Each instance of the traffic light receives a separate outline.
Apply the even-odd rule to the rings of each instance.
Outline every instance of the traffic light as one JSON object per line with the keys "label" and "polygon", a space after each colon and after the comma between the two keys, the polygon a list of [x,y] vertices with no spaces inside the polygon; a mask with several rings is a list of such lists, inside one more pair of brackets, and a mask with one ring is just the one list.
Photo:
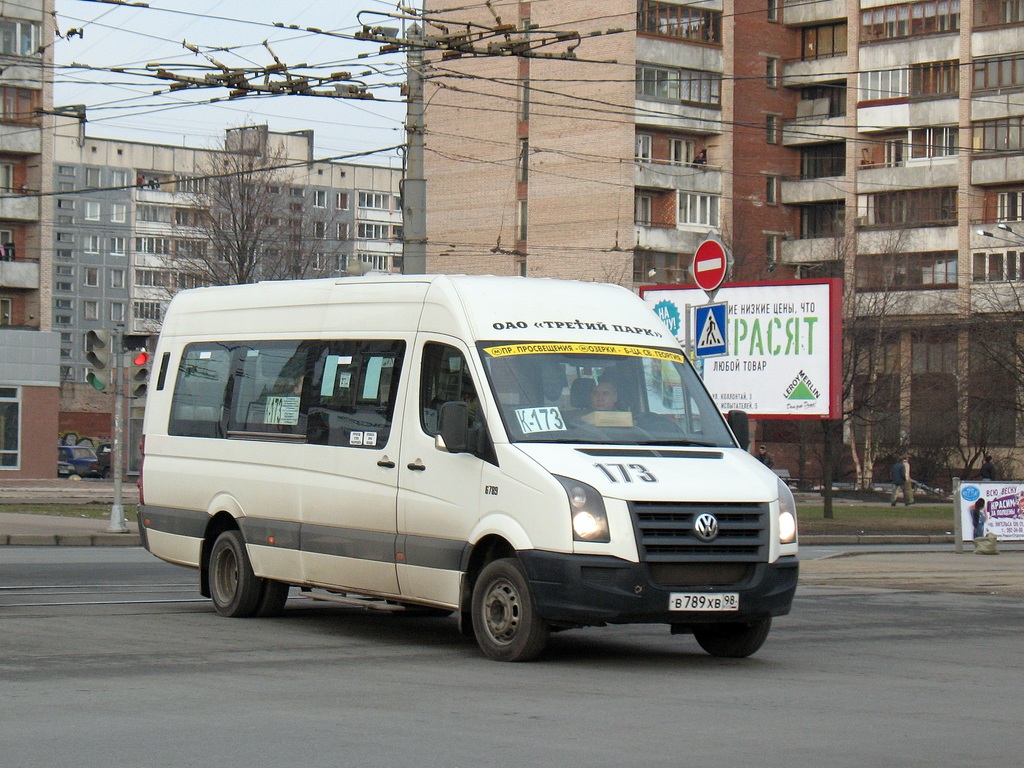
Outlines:
{"label": "traffic light", "polygon": [[148,383],[151,372],[152,364],[152,355],[146,350],[136,350],[132,358],[132,368],[130,386],[130,396],[138,401],[143,400],[146,396],[148,389]]}
{"label": "traffic light", "polygon": [[111,332],[107,330],[89,330],[86,335],[86,345],[87,351],[86,358],[90,367],[85,379],[98,391],[104,391],[110,379],[111,362]]}

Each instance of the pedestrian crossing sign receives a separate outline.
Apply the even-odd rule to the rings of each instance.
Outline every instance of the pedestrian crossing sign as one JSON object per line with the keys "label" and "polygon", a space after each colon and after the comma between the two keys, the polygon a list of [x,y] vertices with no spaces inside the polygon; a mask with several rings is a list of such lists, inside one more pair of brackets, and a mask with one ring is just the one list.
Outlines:
{"label": "pedestrian crossing sign", "polygon": [[727,327],[726,322],[727,304],[723,302],[695,307],[695,352],[697,357],[703,357],[718,356],[727,354]]}

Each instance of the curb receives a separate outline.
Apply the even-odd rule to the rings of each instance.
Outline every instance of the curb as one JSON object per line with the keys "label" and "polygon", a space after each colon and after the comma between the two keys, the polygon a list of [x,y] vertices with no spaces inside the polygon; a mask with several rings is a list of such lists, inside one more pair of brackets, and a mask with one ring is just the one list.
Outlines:
{"label": "curb", "polygon": [[126,533],[100,533],[98,534],[22,534],[0,535],[0,546],[60,546],[83,547],[91,546],[112,547],[126,547],[141,546],[141,539],[138,534]]}

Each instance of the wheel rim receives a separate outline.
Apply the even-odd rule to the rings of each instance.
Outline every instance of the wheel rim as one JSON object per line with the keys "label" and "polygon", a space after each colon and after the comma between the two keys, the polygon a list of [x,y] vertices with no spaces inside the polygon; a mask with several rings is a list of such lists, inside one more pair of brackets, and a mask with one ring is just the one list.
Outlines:
{"label": "wheel rim", "polygon": [[522,608],[520,595],[512,583],[504,579],[495,582],[489,590],[484,601],[483,609],[484,621],[488,633],[495,643],[508,644],[513,641],[520,626],[522,614]]}
{"label": "wheel rim", "polygon": [[216,595],[221,597],[223,603],[229,603],[233,598],[237,588],[238,576],[238,564],[233,551],[229,548],[225,548],[220,553],[215,564],[214,576],[216,587]]}

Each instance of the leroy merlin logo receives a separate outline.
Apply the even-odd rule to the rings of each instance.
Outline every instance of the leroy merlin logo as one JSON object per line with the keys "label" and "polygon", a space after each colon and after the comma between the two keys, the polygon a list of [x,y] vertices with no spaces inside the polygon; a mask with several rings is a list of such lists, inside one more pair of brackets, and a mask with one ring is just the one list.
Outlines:
{"label": "leroy merlin logo", "polygon": [[808,375],[802,369],[788,386],[785,392],[786,399],[792,401],[812,401],[817,400],[820,396],[820,391],[813,383]]}

